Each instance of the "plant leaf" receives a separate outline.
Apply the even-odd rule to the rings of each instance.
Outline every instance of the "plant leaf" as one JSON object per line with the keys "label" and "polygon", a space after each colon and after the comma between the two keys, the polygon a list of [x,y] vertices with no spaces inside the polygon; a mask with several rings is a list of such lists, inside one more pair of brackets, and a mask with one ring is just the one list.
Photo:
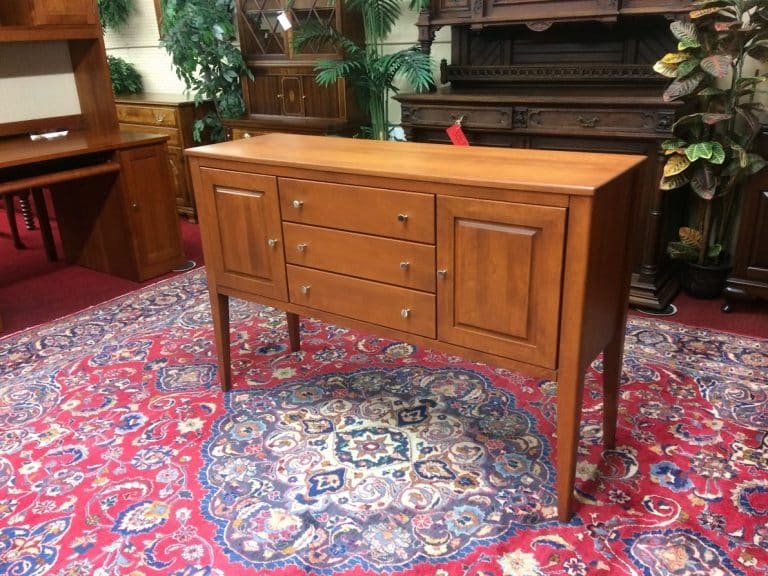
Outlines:
{"label": "plant leaf", "polygon": [[671,78],[677,78],[677,65],[668,64],[659,60],[653,66],[653,70],[659,74],[666,77]]}
{"label": "plant leaf", "polygon": [[679,154],[675,154],[668,157],[664,166],[663,173],[663,177],[670,177],[681,173],[689,166],[691,162],[686,156]]}
{"label": "plant leaf", "polygon": [[763,169],[768,163],[761,155],[754,153],[748,154],[749,158],[749,171],[750,175],[754,175]]}
{"label": "plant leaf", "polygon": [[712,76],[719,79],[724,78],[730,73],[732,65],[732,59],[728,56],[715,54],[702,59],[699,64],[702,69]]}
{"label": "plant leaf", "polygon": [[700,18],[707,15],[712,14],[719,12],[721,8],[718,5],[713,7],[705,8],[689,11],[689,18],[694,19]]}
{"label": "plant leaf", "polygon": [[688,227],[681,227],[678,232],[682,244],[698,249],[701,247],[703,238],[701,232],[696,229]]}
{"label": "plant leaf", "polygon": [[728,120],[733,116],[732,114],[716,113],[703,113],[701,116],[702,121],[706,124],[713,125],[723,121]]}
{"label": "plant leaf", "polygon": [[685,140],[679,139],[669,139],[662,142],[661,146],[663,150],[667,151],[672,150],[676,150],[681,148],[685,148],[688,144]]}
{"label": "plant leaf", "polygon": [[700,45],[696,27],[693,23],[687,22],[675,21],[670,24],[670,30],[683,48],[680,49],[699,47]]}
{"label": "plant leaf", "polygon": [[700,142],[689,145],[686,150],[686,157],[691,162],[701,159],[710,159],[713,154],[713,145],[716,143],[709,141]]}
{"label": "plant leaf", "polygon": [[690,183],[693,190],[699,197],[705,200],[709,200],[713,198],[718,184],[718,180],[709,164],[705,163],[698,163],[692,172]]}
{"label": "plant leaf", "polygon": [[676,75],[679,78],[686,76],[698,68],[700,64],[700,60],[696,58],[692,58],[680,63],[677,68]]}
{"label": "plant leaf", "polygon": [[685,78],[679,78],[673,81],[666,89],[663,95],[663,101],[668,102],[690,94],[695,91],[705,77],[704,73],[700,72],[697,72]]}
{"label": "plant leaf", "polygon": [[690,58],[689,54],[685,52],[672,52],[666,54],[658,61],[668,64],[678,64]]}
{"label": "plant leaf", "polygon": [[671,190],[679,188],[685,185],[690,181],[690,176],[684,172],[673,176],[666,177],[662,177],[660,181],[659,188],[662,190]]}

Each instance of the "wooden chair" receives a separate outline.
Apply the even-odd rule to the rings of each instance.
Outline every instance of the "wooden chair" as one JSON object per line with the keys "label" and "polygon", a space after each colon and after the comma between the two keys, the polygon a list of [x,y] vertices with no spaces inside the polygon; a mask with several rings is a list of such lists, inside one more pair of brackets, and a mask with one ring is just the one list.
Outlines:
{"label": "wooden chair", "polygon": [[35,211],[37,215],[44,247],[48,260],[52,262],[57,261],[58,257],[42,188],[34,188],[30,190],[3,195],[9,227],[15,247],[20,250],[26,248],[20,237],[15,215],[14,197],[18,197],[21,210],[27,230],[35,230],[35,224],[29,201],[30,193],[34,203]]}

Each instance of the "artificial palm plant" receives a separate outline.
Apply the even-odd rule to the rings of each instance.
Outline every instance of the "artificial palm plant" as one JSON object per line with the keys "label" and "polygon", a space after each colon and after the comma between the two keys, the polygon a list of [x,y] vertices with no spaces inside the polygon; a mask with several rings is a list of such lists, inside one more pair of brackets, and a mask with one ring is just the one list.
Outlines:
{"label": "artificial palm plant", "polygon": [[689,112],[677,120],[673,127],[674,138],[662,143],[667,155],[661,187],[668,190],[689,186],[695,195],[698,207],[691,225],[680,229],[680,239],[667,245],[670,257],[700,264],[722,265],[730,256],[729,243],[732,239],[740,190],[745,180],[765,166],[763,157],[754,151],[761,125],[758,113],[763,107],[755,98],[759,84],[767,79],[765,75],[747,74],[747,56],[768,63],[768,2],[764,0],[706,0],[693,3],[699,7],[690,13],[690,22],[674,21],[670,27],[678,43],[678,51],[667,54],[653,66],[657,72],[673,79],[664,94],[665,101],[680,100],[688,104]]}
{"label": "artificial palm plant", "polygon": [[[345,8],[361,12],[362,16],[365,46],[360,46],[331,26],[318,23],[305,24],[297,29],[294,36],[294,45],[297,51],[311,43],[320,43],[337,48],[342,58],[321,60],[316,64],[316,82],[321,85],[330,85],[344,77],[356,92],[361,106],[370,118],[370,135],[373,139],[388,140],[390,126],[388,108],[390,94],[398,90],[395,84],[396,78],[401,77],[417,91],[428,90],[433,83],[431,58],[416,45],[390,53],[386,52],[384,43],[401,15],[401,0],[348,0]],[[411,8],[421,7],[421,0],[411,0]]]}

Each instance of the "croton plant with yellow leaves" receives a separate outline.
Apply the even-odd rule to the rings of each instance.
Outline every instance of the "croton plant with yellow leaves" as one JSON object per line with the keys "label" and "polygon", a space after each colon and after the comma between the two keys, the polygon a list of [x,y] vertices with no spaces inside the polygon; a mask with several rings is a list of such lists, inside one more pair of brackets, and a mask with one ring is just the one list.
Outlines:
{"label": "croton plant with yellow leaves", "polygon": [[696,209],[692,210],[690,225],[680,229],[680,239],[669,243],[667,250],[670,257],[705,264],[720,264],[730,256],[728,248],[739,203],[739,193],[745,181],[765,166],[765,160],[756,150],[756,139],[761,129],[762,94],[758,88],[768,77],[755,70],[768,61],[768,0],[706,0],[694,3],[696,9],[690,12],[690,21],[675,21],[669,26],[678,43],[678,51],[667,54],[653,66],[656,72],[673,79],[664,92],[664,101],[679,100],[685,102],[687,112],[673,124],[673,137],[662,144],[667,156],[660,187],[667,190],[689,186],[697,200]]}

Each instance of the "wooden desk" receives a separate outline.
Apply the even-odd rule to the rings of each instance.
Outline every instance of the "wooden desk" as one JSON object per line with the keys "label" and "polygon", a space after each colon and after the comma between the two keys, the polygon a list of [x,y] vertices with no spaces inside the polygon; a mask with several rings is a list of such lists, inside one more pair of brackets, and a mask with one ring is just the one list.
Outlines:
{"label": "wooden desk", "polygon": [[604,443],[613,447],[630,275],[629,240],[633,200],[639,184],[644,156],[510,149],[471,148],[281,134],[270,134],[188,150],[206,262],[222,389],[231,388],[228,298],[241,297],[287,310],[291,350],[299,348],[298,314],[308,315],[524,372],[539,378],[558,381],[557,491],[559,519],[568,520],[572,505],[584,373],[592,360],[604,351]]}
{"label": "wooden desk", "polygon": [[29,188],[45,187],[50,188],[66,261],[139,282],[168,272],[183,260],[179,226],[175,211],[175,203],[170,188],[164,136],[122,133],[116,130],[96,135],[77,131],[55,140],[31,141],[27,136],[0,139],[0,195]]}

